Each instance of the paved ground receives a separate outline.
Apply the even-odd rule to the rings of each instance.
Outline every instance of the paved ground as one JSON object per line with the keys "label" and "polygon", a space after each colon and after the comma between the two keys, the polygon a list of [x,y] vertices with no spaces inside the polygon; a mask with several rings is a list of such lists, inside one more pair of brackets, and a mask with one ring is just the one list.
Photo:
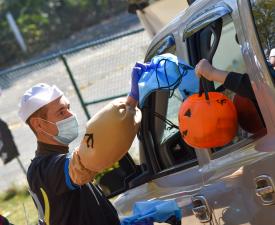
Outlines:
{"label": "paved ground", "polygon": [[[86,101],[91,101],[99,98],[111,96],[117,94],[126,93],[129,89],[129,85],[131,68],[137,60],[142,60],[149,42],[149,38],[145,32],[140,32],[100,46],[89,48],[68,56],[68,62],[76,78],[76,80]],[[2,119],[8,122],[21,155],[20,159],[23,163],[24,167],[27,168],[34,153],[36,145],[35,138],[28,127],[22,123],[17,115],[18,105],[20,97],[26,89],[39,82],[45,82],[51,84],[55,84],[61,88],[69,98],[71,102],[72,108],[78,116],[80,127],[80,137],[70,145],[72,151],[77,146],[83,134],[85,128],[86,118],[73,87],[65,70],[64,66],[60,60],[56,60],[41,64],[15,74],[8,74],[7,76],[0,78],[0,86],[4,89],[3,94],[0,98],[0,115]],[[13,183],[18,184],[26,181],[25,176],[21,170],[16,160],[14,160],[6,166],[0,165],[0,190],[4,190]],[[134,29],[141,26],[138,22],[133,20],[133,17],[123,14],[121,18],[127,30]],[[112,21],[107,21],[102,26],[103,34],[107,27],[113,31],[107,31],[113,34],[121,31],[121,27],[116,25],[112,26]],[[90,106],[89,110],[92,115],[107,102]],[[115,23],[118,24],[120,20],[116,18]],[[66,44],[61,48],[71,46]],[[98,25],[96,30],[100,30]],[[135,148],[133,148],[132,152],[135,152]],[[106,134],[106,140],[109,138]]]}

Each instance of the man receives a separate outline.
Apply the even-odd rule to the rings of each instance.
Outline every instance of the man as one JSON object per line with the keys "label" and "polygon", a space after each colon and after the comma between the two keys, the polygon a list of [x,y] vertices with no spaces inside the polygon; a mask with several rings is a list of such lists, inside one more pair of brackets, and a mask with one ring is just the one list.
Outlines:
{"label": "man", "polygon": [[72,155],[68,154],[68,146],[78,135],[78,125],[76,117],[70,108],[69,102],[62,92],[55,86],[50,86],[46,84],[38,84],[26,91],[21,100],[19,115],[23,121],[27,123],[37,137],[37,147],[36,154],[29,167],[27,177],[31,193],[39,212],[39,220],[40,224],[52,225],[116,225],[120,224],[116,210],[97,187],[90,183],[96,174],[110,166],[127,152],[137,132],[141,118],[140,112],[136,107],[139,96],[138,91],[138,81],[142,73],[146,69],[146,65],[137,63],[132,72],[131,91],[127,98],[110,103],[92,118],[87,124],[87,128],[86,133],[79,147],[75,149]]}

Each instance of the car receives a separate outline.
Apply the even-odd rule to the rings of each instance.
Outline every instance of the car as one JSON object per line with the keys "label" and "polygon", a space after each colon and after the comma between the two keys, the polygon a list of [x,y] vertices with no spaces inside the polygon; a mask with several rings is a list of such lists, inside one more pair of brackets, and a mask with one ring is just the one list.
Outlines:
{"label": "car", "polygon": [[[177,91],[172,94],[166,91],[158,91],[153,93],[148,97],[142,110],[143,119],[138,137],[139,150],[139,163],[134,161],[131,153],[122,158],[119,163],[119,167],[112,170],[102,176],[99,184],[109,197],[114,197],[113,203],[121,217],[129,215],[135,202],[156,199],[175,199],[182,210],[182,224],[249,224],[254,225],[275,224],[275,219],[273,214],[275,210],[275,94],[275,82],[274,71],[268,60],[269,53],[275,46],[274,23],[274,0],[197,0],[181,13],[154,37],[147,51],[144,61],[149,62],[154,56],[165,53],[171,53],[184,60],[194,67],[201,58],[207,58],[216,68],[248,74],[256,97],[260,115],[263,119],[265,124],[264,128],[253,134],[239,128],[236,136],[230,144],[219,148],[201,149],[194,148],[185,143],[177,129],[169,126],[155,114],[160,114],[174,123],[178,125],[178,112],[182,102]],[[208,81],[206,86],[210,91],[221,89],[220,84]],[[227,90],[221,90],[231,98],[235,94]]]}

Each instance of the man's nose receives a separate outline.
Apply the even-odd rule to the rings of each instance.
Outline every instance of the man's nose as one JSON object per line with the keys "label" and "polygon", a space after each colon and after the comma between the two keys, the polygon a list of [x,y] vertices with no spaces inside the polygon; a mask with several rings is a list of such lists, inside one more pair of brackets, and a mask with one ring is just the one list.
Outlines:
{"label": "man's nose", "polygon": [[70,110],[68,109],[66,112],[66,118],[67,118],[73,115],[74,113]]}

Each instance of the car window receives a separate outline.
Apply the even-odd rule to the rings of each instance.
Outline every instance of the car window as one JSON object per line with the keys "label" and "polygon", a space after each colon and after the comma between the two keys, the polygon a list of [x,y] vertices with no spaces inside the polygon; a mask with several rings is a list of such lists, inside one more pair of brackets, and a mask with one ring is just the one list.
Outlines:
{"label": "car window", "polygon": [[[145,59],[145,61],[149,61],[150,59],[156,55],[158,55],[166,53],[170,53],[175,54],[176,50],[176,47],[174,37],[171,35],[169,35],[166,37],[156,45],[152,52],[151,52],[147,55],[147,59]],[[137,165],[140,165],[140,155],[138,141],[137,137],[136,137],[128,153],[130,154],[134,161]]]}
{"label": "car window", "polygon": [[262,1],[250,0],[251,4],[252,13],[254,21],[260,42],[263,53],[266,59],[267,64],[273,81],[273,84],[275,84],[275,37],[274,32],[275,28],[275,24],[274,20],[275,16],[275,4],[274,0],[268,0]]}
{"label": "car window", "polygon": [[223,26],[221,35],[218,47],[212,60],[212,65],[218,68],[219,69],[227,71],[231,71],[241,73],[245,73],[245,66],[243,58],[241,52],[233,22],[232,21],[227,24]]}
{"label": "car window", "polygon": [[[239,44],[237,43],[236,32],[232,21],[223,26],[222,33],[218,47],[214,56],[212,64],[216,67],[222,70],[231,71],[241,73],[245,73],[245,67]],[[178,125],[178,111],[182,102],[179,91],[177,89],[171,98],[168,99],[167,113],[166,117],[176,125]],[[162,137],[162,141],[167,139],[170,135],[176,132],[176,128],[168,129],[170,125],[166,125],[166,129],[165,129]],[[232,98],[235,95],[229,91],[224,92]],[[215,87],[219,87],[221,84],[215,83]]]}
{"label": "car window", "polygon": [[[170,125],[170,123],[164,122],[163,118],[156,116],[155,119],[155,138],[157,138],[157,143],[158,147],[157,154],[160,161],[163,169],[167,169],[179,165],[181,168],[181,164],[184,168],[188,168],[192,166],[197,165],[197,160],[196,155],[194,149],[186,144],[182,139],[178,129]],[[178,125],[178,111],[182,102],[182,98],[178,89],[176,89],[170,93],[166,92],[159,93],[158,96],[162,95],[164,99],[161,99],[160,103],[163,107],[158,108],[158,107],[155,108],[155,112],[164,117],[175,125]],[[169,35],[157,44],[155,48],[151,53],[149,59],[156,55],[167,53],[177,55],[177,50],[175,41],[173,36]]]}
{"label": "car window", "polygon": [[[222,31],[218,47],[212,60],[212,65],[220,70],[236,72],[240,74],[245,74],[246,70],[238,39],[234,25],[232,20],[223,25]],[[229,145],[236,143],[248,137],[249,134],[247,132],[243,132],[239,126],[237,135]],[[235,93],[227,89],[221,92],[226,95],[229,99],[233,100]],[[223,149],[222,147],[218,148],[213,148],[212,151],[214,153]],[[214,82],[216,89],[222,87],[220,83]]]}
{"label": "car window", "polygon": [[[222,35],[220,39],[219,45],[213,58],[213,65],[218,68],[224,70],[228,71],[232,71],[241,73],[245,73],[245,67],[243,58],[241,53],[239,44],[237,42],[236,33],[233,22],[231,22],[223,26]],[[178,125],[178,111],[180,106],[182,102],[179,91],[176,89],[172,97],[168,99],[168,104],[166,117],[176,125]],[[166,125],[166,129],[165,129],[162,137],[162,141],[167,139],[170,135],[176,132],[176,128],[169,129],[169,125]],[[231,98],[234,94],[226,90],[227,95],[232,94]],[[218,87],[221,85],[215,82],[215,86]],[[172,53],[174,52],[169,52]]]}
{"label": "car window", "polygon": [[[182,103],[182,97],[181,97],[178,89],[176,89],[173,94],[168,100],[168,102],[166,118],[172,122],[177,126],[178,126],[178,111]],[[173,127],[170,127],[167,123],[165,127],[161,142],[165,141],[170,136],[179,130]]]}
{"label": "car window", "polygon": [[130,148],[128,152],[134,161],[136,165],[140,165],[140,160],[139,147],[138,138],[136,137],[133,142],[131,147]]}
{"label": "car window", "polygon": [[[168,103],[166,115],[166,118],[173,123],[173,124],[178,125],[178,110],[182,102],[182,98],[180,96],[178,89],[177,89],[171,93],[168,99]],[[161,45],[159,46],[157,51],[157,55],[161,54],[170,53],[176,55],[176,45],[173,36],[169,36],[165,38]],[[164,131],[160,141],[161,143],[178,131],[176,128],[170,126],[169,124],[165,123]]]}
{"label": "car window", "polygon": [[[212,61],[212,65],[217,68],[225,71],[238,73],[243,76],[245,76],[246,70],[245,64],[243,58],[236,31],[232,20],[228,20],[223,26],[219,44]],[[226,146],[218,148],[212,148],[213,155],[218,152],[217,156],[222,155],[221,152],[226,147],[227,149],[236,144],[243,143],[245,144],[247,139],[251,138],[252,141],[254,139],[250,137],[257,136],[256,133],[261,132],[262,129],[258,129],[258,131],[251,131],[243,126],[244,120],[239,119],[239,124],[237,133],[234,139]],[[220,91],[232,100],[235,104],[237,111],[247,102],[242,102],[237,105],[236,102],[240,98],[235,93],[227,89],[221,89]],[[262,116],[257,104],[256,100],[250,103],[256,108],[254,108],[256,113],[257,119],[261,120]],[[215,83],[215,87],[219,89],[218,87],[222,87],[220,83]],[[251,101],[248,99],[243,97],[242,101]],[[232,150],[237,149],[232,147]]]}
{"label": "car window", "polygon": [[[153,56],[162,54],[169,53],[176,55],[176,44],[173,35],[169,35],[166,37],[158,44],[153,53],[150,57],[152,58]],[[176,125],[178,124],[177,113],[177,111],[181,103],[182,102],[179,94],[177,90],[176,90],[172,96],[173,97],[169,98],[168,103],[166,118],[172,122]],[[166,138],[171,132],[175,132],[175,128],[169,129],[171,127],[167,124],[165,124],[164,132],[162,136],[162,140],[166,139]]]}
{"label": "car window", "polygon": [[[246,69],[238,39],[234,25],[232,19],[228,17],[223,21],[223,25],[221,35],[217,49],[214,56],[212,60],[212,64],[217,68],[222,70],[236,72],[244,76]],[[213,158],[218,157],[223,155],[221,150],[227,149],[236,144],[245,143],[250,137],[255,136],[255,133],[251,133],[244,129],[239,125],[238,131],[235,137],[232,142],[225,146],[219,148],[215,148],[211,149],[213,154]],[[171,98],[168,99],[168,104],[166,117],[175,124],[178,125],[178,111],[182,102],[180,95],[177,90],[176,90]],[[169,137],[174,135],[178,131],[174,128],[170,129],[167,124],[162,137],[162,141],[166,141]],[[235,94],[231,91],[225,90],[220,83],[215,83],[215,88],[221,88],[217,90],[223,93],[233,101]],[[257,113],[258,118],[261,118],[260,111],[255,113]],[[258,108],[257,103],[256,103],[255,107]],[[237,149],[236,147],[231,149]]]}

